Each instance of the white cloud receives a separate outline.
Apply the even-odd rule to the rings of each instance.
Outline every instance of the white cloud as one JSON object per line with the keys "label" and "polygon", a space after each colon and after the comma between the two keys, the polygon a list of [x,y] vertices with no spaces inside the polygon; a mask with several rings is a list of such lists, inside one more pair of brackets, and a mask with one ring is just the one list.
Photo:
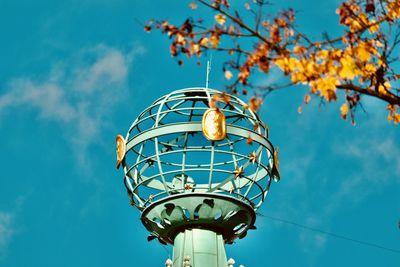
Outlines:
{"label": "white cloud", "polygon": [[91,52],[97,54],[97,60],[89,66],[77,69],[75,72],[76,77],[74,81],[74,87],[80,91],[86,93],[91,93],[94,91],[111,85],[120,83],[126,80],[129,66],[132,61],[133,57],[136,53],[141,53],[142,49],[140,48],[128,54],[125,54],[121,51],[117,49],[108,47],[103,45],[99,45],[92,49]]}
{"label": "white cloud", "polygon": [[[145,50],[141,47],[136,47],[126,52],[120,49],[103,45],[99,45],[80,51],[78,57],[71,62],[56,62],[47,76],[41,79],[29,77],[19,77],[10,81],[7,92],[0,96],[0,115],[7,113],[16,112],[15,108],[35,110],[41,119],[59,122],[70,142],[78,147],[80,152],[84,151],[91,143],[98,141],[97,137],[105,126],[107,117],[111,115],[114,105],[121,100],[127,85],[129,69],[133,59]],[[78,156],[83,160],[85,154],[79,152]]]}
{"label": "white cloud", "polygon": [[4,256],[2,255],[6,249],[14,233],[14,230],[12,225],[14,214],[10,212],[4,212],[0,211],[0,258]]}

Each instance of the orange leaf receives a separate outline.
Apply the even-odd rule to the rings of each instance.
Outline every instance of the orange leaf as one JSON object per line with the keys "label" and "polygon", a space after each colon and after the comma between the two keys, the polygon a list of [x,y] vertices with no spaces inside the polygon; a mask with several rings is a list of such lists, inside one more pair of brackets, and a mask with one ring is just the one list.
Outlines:
{"label": "orange leaf", "polygon": [[249,108],[254,112],[256,112],[260,107],[262,103],[262,100],[259,98],[257,98],[253,96],[250,101],[248,105]]}
{"label": "orange leaf", "polygon": [[221,14],[216,14],[218,15],[214,15],[216,16],[214,17],[217,23],[221,25],[224,25],[225,21],[226,23],[226,18],[225,16]]}
{"label": "orange leaf", "polygon": [[218,46],[219,42],[219,34],[218,34],[215,33],[211,35],[210,40],[212,47],[212,48],[216,48]]}
{"label": "orange leaf", "polygon": [[342,118],[345,120],[346,120],[347,116],[347,115],[349,108],[347,103],[344,103],[340,108]]}
{"label": "orange leaf", "polygon": [[189,6],[192,10],[197,9],[198,5],[197,4],[193,2],[194,3],[190,3]]}
{"label": "orange leaf", "polygon": [[311,96],[308,94],[307,93],[304,97],[304,103],[307,104],[311,101]]}

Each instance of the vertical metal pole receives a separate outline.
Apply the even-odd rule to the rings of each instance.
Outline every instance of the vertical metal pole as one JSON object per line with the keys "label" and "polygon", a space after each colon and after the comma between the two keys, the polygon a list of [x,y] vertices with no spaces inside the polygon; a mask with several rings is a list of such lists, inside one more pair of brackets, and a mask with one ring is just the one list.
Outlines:
{"label": "vertical metal pole", "polygon": [[209,230],[199,229],[190,229],[180,233],[176,236],[174,241],[173,262],[173,267],[227,267],[227,259],[224,245],[224,241],[221,235]]}

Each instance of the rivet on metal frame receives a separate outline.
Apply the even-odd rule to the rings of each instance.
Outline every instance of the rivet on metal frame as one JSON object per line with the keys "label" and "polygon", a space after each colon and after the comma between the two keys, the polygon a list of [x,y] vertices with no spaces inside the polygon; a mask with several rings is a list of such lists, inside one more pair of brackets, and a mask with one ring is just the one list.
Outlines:
{"label": "rivet on metal frame", "polygon": [[117,169],[118,169],[121,163],[122,162],[125,155],[125,142],[124,138],[120,135],[117,135],[116,138],[116,151],[117,161],[116,165]]}
{"label": "rivet on metal frame", "polygon": [[202,130],[205,137],[209,140],[214,141],[218,141],[223,140],[226,136],[226,120],[225,116],[223,112],[217,108],[209,108],[204,114],[202,120]]}

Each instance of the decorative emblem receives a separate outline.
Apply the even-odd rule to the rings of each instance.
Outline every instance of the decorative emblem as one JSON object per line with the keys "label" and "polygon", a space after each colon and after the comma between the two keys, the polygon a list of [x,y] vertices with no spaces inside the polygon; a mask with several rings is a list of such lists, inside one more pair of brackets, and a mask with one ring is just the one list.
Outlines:
{"label": "decorative emblem", "polygon": [[117,135],[116,138],[116,146],[117,164],[116,163],[117,170],[122,162],[125,155],[125,142],[124,138],[120,135]]}
{"label": "decorative emblem", "polygon": [[252,152],[249,156],[249,161],[253,164],[255,164],[257,161],[257,154],[254,152]]}
{"label": "decorative emblem", "polygon": [[225,116],[222,111],[221,111],[217,108],[209,108],[204,114],[202,120],[202,130],[205,137],[209,140],[214,141],[218,141],[223,140],[226,136],[226,120]]}
{"label": "decorative emblem", "polygon": [[278,182],[280,179],[279,163],[278,154],[278,148],[277,146],[274,152],[274,160],[273,167],[271,173],[272,171],[272,176],[275,182]]}
{"label": "decorative emblem", "polygon": [[244,174],[244,170],[243,166],[239,167],[236,167],[235,171],[233,172],[236,178],[240,177]]}

